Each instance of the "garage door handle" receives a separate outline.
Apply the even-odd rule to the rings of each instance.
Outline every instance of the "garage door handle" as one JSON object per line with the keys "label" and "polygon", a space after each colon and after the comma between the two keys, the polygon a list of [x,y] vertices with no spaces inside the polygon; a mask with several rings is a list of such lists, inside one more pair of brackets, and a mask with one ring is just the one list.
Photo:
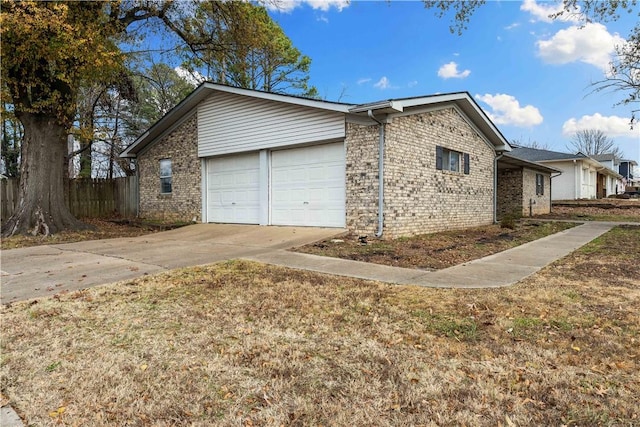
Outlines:
{"label": "garage door handle", "polygon": [[235,202],[230,203],[233,205],[234,205],[237,203]]}
{"label": "garage door handle", "polygon": [[308,205],[309,203],[310,202],[306,201],[302,203]]}

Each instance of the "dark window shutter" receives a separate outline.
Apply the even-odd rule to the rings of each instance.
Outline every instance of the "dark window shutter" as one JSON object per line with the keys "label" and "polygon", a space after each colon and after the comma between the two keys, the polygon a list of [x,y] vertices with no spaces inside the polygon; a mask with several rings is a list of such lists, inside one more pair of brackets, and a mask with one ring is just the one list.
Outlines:
{"label": "dark window shutter", "polygon": [[443,168],[443,148],[440,146],[436,146],[436,169],[438,170],[442,170]]}
{"label": "dark window shutter", "polygon": [[467,174],[467,176],[470,172],[470,157],[468,153],[464,153],[464,174]]}
{"label": "dark window shutter", "polygon": [[536,194],[539,195],[544,195],[544,176],[541,174],[536,174]]}

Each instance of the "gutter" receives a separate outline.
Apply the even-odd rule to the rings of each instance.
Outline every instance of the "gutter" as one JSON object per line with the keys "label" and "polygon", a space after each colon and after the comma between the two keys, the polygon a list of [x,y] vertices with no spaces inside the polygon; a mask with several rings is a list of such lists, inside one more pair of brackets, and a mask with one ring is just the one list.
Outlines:
{"label": "gutter", "polygon": [[497,222],[497,200],[498,196],[497,192],[498,182],[498,161],[504,156],[504,152],[497,152],[498,154],[494,159],[494,186],[493,209],[493,223],[496,224]]}
{"label": "gutter", "polygon": [[383,234],[384,216],[384,155],[385,133],[385,127],[384,123],[377,119],[373,114],[372,109],[367,110],[367,115],[378,124],[379,132],[379,162],[378,167],[379,183],[378,206],[378,230],[375,235],[377,238],[381,238]]}

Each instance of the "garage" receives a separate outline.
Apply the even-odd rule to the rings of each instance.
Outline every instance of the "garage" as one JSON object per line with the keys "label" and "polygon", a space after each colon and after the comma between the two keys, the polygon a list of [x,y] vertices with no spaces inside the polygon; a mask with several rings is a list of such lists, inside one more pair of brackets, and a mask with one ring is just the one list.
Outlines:
{"label": "garage", "polygon": [[271,225],[286,225],[340,227],[345,227],[345,159],[344,144],[341,142],[275,151],[271,152]]}
{"label": "garage", "polygon": [[256,151],[252,153],[229,156],[212,158],[206,160],[206,198],[207,222],[213,222],[251,224],[258,224],[260,208],[259,173],[259,155]]}

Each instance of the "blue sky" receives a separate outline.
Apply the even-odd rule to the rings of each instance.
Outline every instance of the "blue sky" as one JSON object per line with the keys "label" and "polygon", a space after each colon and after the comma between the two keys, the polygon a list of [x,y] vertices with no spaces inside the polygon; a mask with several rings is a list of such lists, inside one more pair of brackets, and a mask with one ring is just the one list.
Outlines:
{"label": "blue sky", "polygon": [[469,92],[509,140],[536,141],[558,151],[569,151],[566,147],[572,134],[577,130],[589,128],[601,129],[617,143],[627,157],[640,162],[640,125],[630,130],[631,109],[640,107],[614,106],[622,95],[614,92],[591,94],[591,82],[601,80],[615,45],[623,42],[638,18],[638,13],[624,13],[619,21],[583,26],[571,20],[553,21],[547,18],[558,3],[527,1],[490,1],[473,16],[467,30],[460,36],[449,31],[450,17],[439,18],[419,1],[389,2],[325,0],[305,1],[279,1],[276,8],[271,0],[270,13],[297,47],[312,59],[311,80],[323,99],[353,103],[461,91]]}

